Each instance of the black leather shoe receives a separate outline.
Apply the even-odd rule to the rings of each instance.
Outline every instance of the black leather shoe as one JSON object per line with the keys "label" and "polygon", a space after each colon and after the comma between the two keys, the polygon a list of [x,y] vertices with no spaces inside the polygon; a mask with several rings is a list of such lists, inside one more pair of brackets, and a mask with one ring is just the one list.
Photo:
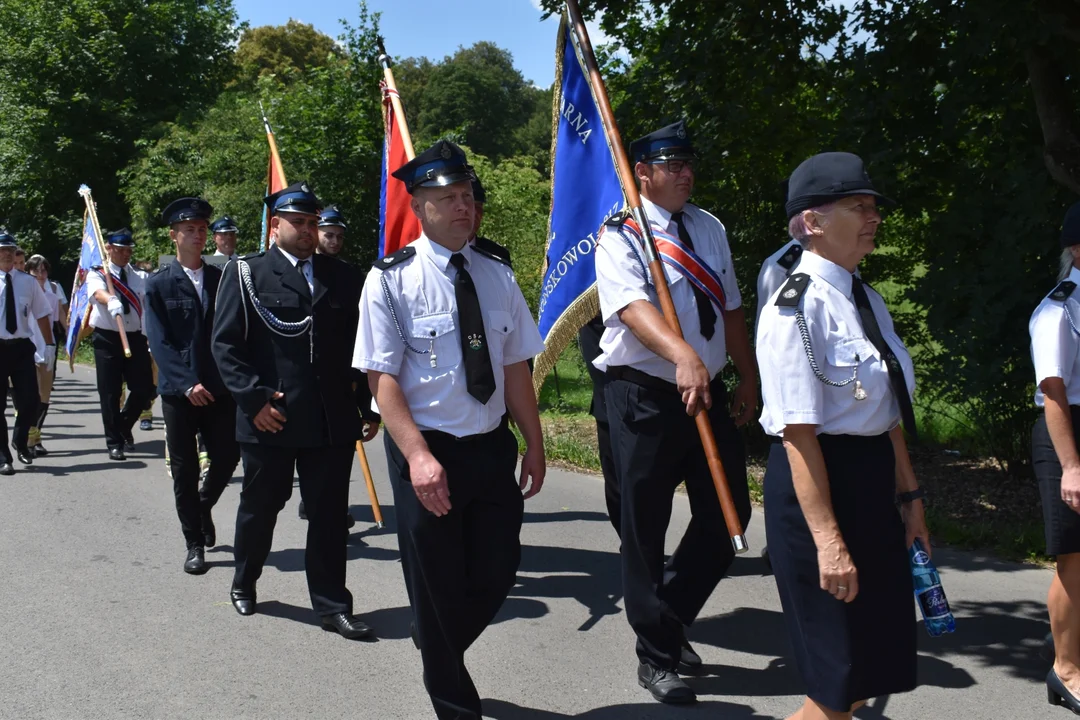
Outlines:
{"label": "black leather shoe", "polygon": [[193,547],[188,549],[187,553],[187,557],[183,567],[184,571],[189,574],[198,575],[204,574],[208,569],[205,561],[204,548],[200,547]]}
{"label": "black leather shoe", "polygon": [[209,509],[203,509],[201,513],[201,524],[205,547],[210,548],[216,546],[216,529]]}
{"label": "black leather shoe", "polygon": [[31,465],[33,462],[33,456],[31,452],[28,448],[18,448],[16,451],[16,455],[19,461],[25,465]]}
{"label": "black leather shoe", "polygon": [[32,448],[35,458],[40,457],[44,457],[49,454],[43,444],[40,443]]}
{"label": "black leather shoe", "polygon": [[345,525],[346,529],[350,529],[354,527],[356,523],[355,518],[350,514],[352,513],[347,512],[346,515]]}
{"label": "black leather shoe", "polygon": [[700,672],[704,663],[701,658],[692,647],[685,636],[682,641],[680,660],[678,668],[679,672],[687,674],[692,674]]}
{"label": "black leather shoe", "polygon": [[641,663],[638,669],[638,684],[649,691],[655,699],[662,703],[675,704],[686,704],[696,702],[696,694],[679,676],[676,672],[656,668],[646,663]]}
{"label": "black leather shoe", "polygon": [[11,462],[6,461],[1,463],[0,464],[0,475],[11,476],[17,474]]}
{"label": "black leather shoe", "polygon": [[110,459],[116,461],[122,461],[126,460],[126,456],[122,448],[110,448],[108,452]]}
{"label": "black leather shoe", "polygon": [[373,637],[373,630],[357,618],[349,613],[342,612],[321,617],[322,628],[327,631],[336,632],[347,639],[357,640]]}
{"label": "black leather shoe", "polygon": [[239,614],[245,616],[255,615],[257,610],[256,595],[255,588],[245,589],[233,585],[230,592],[231,601],[234,607]]}
{"label": "black leather shoe", "polygon": [[141,419],[140,422],[140,431],[153,431],[153,424],[151,419]]}
{"label": "black leather shoe", "polygon": [[1062,706],[1070,710],[1075,714],[1080,715],[1080,702],[1063,683],[1058,676],[1052,667],[1046,678],[1047,693],[1049,705]]}
{"label": "black leather shoe", "polygon": [[134,452],[136,448],[133,435],[130,430],[122,433],[122,435],[124,442],[123,448],[125,452]]}
{"label": "black leather shoe", "polygon": [[418,636],[415,621],[411,621],[410,624],[410,636],[415,648],[418,650],[420,649]]}

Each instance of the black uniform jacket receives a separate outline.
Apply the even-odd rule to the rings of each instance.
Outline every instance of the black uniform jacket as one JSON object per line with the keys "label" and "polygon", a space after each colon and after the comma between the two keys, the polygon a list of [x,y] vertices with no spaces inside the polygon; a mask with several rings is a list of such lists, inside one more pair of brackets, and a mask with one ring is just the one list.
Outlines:
{"label": "black uniform jacket", "polygon": [[158,392],[162,395],[184,395],[185,391],[200,383],[215,397],[226,394],[226,390],[211,352],[211,338],[215,314],[215,299],[222,273],[220,269],[207,263],[203,265],[204,288],[208,306],[206,308],[180,263],[175,261],[149,278],[146,283],[144,321],[150,350],[158,367]]}
{"label": "black uniform jacket", "polygon": [[[371,397],[364,375],[352,368],[352,354],[359,313],[360,285],[354,270],[346,263],[326,255],[311,255],[315,291],[311,293],[303,276],[275,246],[264,252],[227,264],[218,293],[212,349],[226,387],[237,402],[237,441],[289,447],[312,447],[353,443],[362,436],[361,412],[368,416]],[[306,332],[288,338],[271,329],[257,311],[246,288],[242,288],[239,267],[247,263],[258,302],[281,321],[296,323],[313,314],[313,338]],[[278,390],[285,398],[274,402],[287,417],[283,430],[273,434],[256,430],[252,420]]]}

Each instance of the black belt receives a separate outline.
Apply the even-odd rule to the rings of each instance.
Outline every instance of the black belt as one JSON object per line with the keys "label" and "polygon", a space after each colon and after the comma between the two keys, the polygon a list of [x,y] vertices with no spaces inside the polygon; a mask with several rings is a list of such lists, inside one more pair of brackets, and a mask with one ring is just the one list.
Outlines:
{"label": "black belt", "polygon": [[609,366],[606,372],[609,377],[616,380],[623,380],[651,389],[680,395],[676,384],[669,382],[628,366]]}
{"label": "black belt", "polygon": [[498,427],[489,432],[459,437],[442,431],[434,430],[424,430],[420,433],[427,439],[443,439],[459,443],[468,443],[479,442],[493,439],[493,436],[508,427],[508,421],[507,416],[505,413],[500,421]]}
{"label": "black belt", "polygon": [[[119,330],[112,330],[95,326],[93,328],[94,332],[99,332],[105,334],[119,336]],[[126,333],[127,335],[142,334],[140,330],[127,330]]]}
{"label": "black belt", "polygon": [[27,342],[33,342],[28,338],[13,338],[11,339],[0,339],[0,346],[9,346]]}

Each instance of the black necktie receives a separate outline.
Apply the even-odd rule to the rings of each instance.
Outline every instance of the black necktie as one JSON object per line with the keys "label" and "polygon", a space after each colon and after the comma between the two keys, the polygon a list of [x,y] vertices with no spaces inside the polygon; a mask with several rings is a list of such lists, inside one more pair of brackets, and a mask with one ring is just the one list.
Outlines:
{"label": "black necktie", "polygon": [[17,331],[17,312],[13,282],[13,273],[7,272],[5,279],[4,302],[5,326],[8,333],[14,335]]}
{"label": "black necktie", "polygon": [[[717,317],[711,301],[695,284],[693,288],[697,309],[701,334],[707,340],[711,340],[715,332],[715,325]],[[684,223],[684,212],[672,213],[672,219],[677,223],[679,239],[693,251],[694,245]]]}
{"label": "black necktie", "polygon": [[[130,310],[130,302],[126,295],[123,292],[119,293],[119,298],[123,307],[124,315],[129,314]],[[127,286],[127,278],[126,267],[121,267],[119,277],[121,283],[125,286]]]}
{"label": "black necktie", "polygon": [[298,260],[296,267],[301,277],[305,287],[308,288],[310,294],[310,288],[305,272],[305,268],[309,260]]}
{"label": "black necktie", "polygon": [[852,277],[852,293],[865,334],[885,361],[890,381],[900,409],[902,424],[912,438],[918,439],[914,413],[902,368],[898,359],[884,338],[861,280],[857,277]]}
{"label": "black necktie", "polygon": [[486,341],[483,317],[476,290],[470,275],[465,268],[465,257],[459,253],[454,253],[449,261],[458,270],[454,282],[456,302],[459,314],[459,325],[460,339],[465,366],[468,393],[485,405],[496,390],[496,382]]}

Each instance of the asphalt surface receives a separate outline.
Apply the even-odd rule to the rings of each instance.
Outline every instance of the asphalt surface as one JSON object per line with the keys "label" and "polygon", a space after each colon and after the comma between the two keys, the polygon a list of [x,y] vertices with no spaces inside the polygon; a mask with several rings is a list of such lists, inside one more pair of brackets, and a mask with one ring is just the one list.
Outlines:
{"label": "asphalt surface", "polygon": [[[304,718],[417,719],[434,717],[422,685],[420,659],[407,635],[410,616],[397,551],[391,495],[380,441],[367,448],[388,528],[375,530],[359,466],[354,467],[351,499],[358,522],[350,537],[348,575],[357,613],[377,630],[379,642],[351,642],[321,630],[310,609],[302,565],[306,523],[296,518],[297,492],[279,518],[273,551],[259,585],[259,615],[242,618],[228,602],[238,481],[227,489],[215,513],[220,545],[207,553],[212,569],[201,578],[183,574],[184,546],[163,459],[164,445],[160,415],[152,432],[136,432],[137,449],[124,464],[107,459],[91,369],[78,368],[73,376],[62,368],[43,440],[52,454],[0,482],[0,719],[199,718]],[[499,616],[466,657],[489,718],[500,720],[653,720],[683,718],[784,718],[801,704],[800,681],[788,661],[789,651],[774,584],[758,554],[763,542],[762,515],[757,511],[748,531],[752,552],[738,559],[689,634],[706,664],[704,675],[689,680],[701,699],[693,708],[662,707],[636,685],[634,641],[622,611],[617,540],[605,516],[601,479],[552,469],[543,492],[527,504],[519,582]],[[933,639],[920,632],[920,687],[911,693],[874,700],[857,718],[1064,718],[1067,712],[1047,705],[1043,681],[1048,665],[1038,654],[1048,626],[1044,602],[1051,571],[942,549],[935,554],[959,625],[955,635]],[[676,498],[669,537],[672,548],[690,518],[687,501]]]}

